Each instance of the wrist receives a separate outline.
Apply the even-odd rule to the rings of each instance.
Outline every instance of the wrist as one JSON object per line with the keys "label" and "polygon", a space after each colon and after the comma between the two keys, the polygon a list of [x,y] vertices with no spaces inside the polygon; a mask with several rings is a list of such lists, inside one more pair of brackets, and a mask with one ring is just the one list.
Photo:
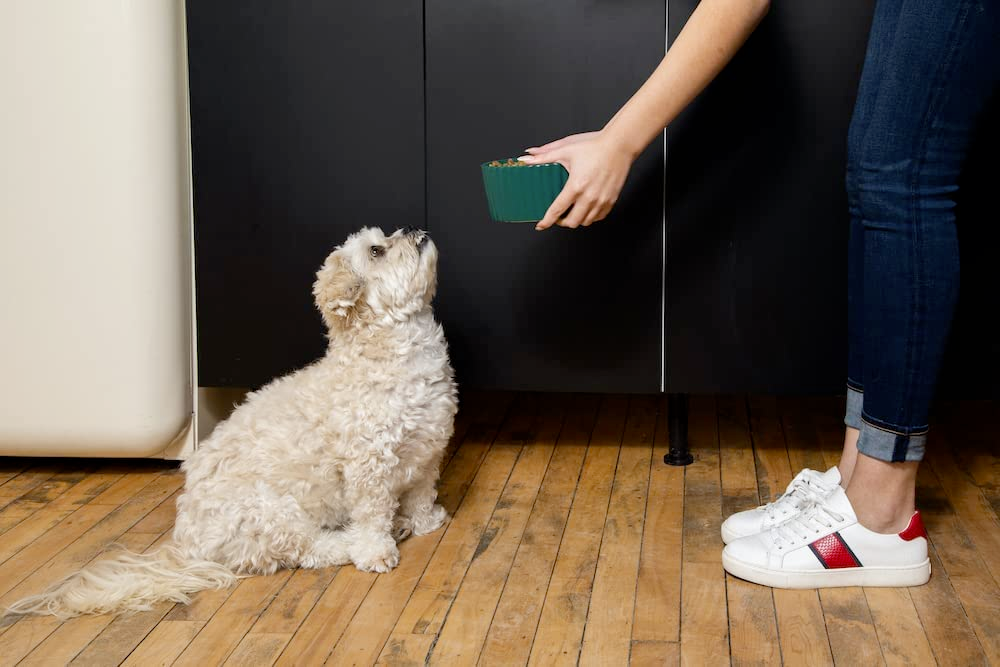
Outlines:
{"label": "wrist", "polygon": [[626,156],[631,164],[646,147],[634,136],[635,132],[629,132],[628,123],[621,123],[616,115],[600,132],[600,139],[614,152]]}

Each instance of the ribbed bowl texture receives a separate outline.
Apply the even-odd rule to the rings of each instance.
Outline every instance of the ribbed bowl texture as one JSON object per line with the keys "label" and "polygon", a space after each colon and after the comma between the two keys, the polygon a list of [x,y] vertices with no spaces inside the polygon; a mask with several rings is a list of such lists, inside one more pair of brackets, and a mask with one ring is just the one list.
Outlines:
{"label": "ribbed bowl texture", "polygon": [[481,165],[484,185],[491,218],[498,222],[522,223],[536,222],[542,219],[551,204],[562,189],[568,178],[568,172],[559,164],[528,165],[522,166],[493,166],[488,162]]}

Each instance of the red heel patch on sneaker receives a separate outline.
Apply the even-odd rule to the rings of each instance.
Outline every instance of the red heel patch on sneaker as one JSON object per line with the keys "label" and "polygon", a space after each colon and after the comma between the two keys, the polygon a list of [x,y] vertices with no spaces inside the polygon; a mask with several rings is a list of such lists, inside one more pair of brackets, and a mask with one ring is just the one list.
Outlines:
{"label": "red heel patch on sneaker", "polygon": [[810,544],[809,547],[825,569],[835,569],[855,567],[861,567],[861,563],[840,535],[838,531],[820,539]]}
{"label": "red heel patch on sneaker", "polygon": [[927,538],[927,533],[921,518],[919,511],[916,511],[911,518],[909,523],[906,529],[898,534],[900,538],[906,541],[912,541],[912,540],[920,537]]}

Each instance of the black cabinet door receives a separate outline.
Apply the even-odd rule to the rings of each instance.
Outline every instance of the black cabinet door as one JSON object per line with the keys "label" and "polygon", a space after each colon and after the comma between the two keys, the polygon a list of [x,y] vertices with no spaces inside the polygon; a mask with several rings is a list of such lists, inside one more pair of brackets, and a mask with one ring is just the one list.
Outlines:
{"label": "black cabinet door", "polygon": [[[873,0],[847,0],[837,3],[773,2],[769,15],[728,68],[668,130],[666,211],[667,235],[665,345],[667,390],[698,392],[841,392],[846,366],[846,245],[848,225],[844,176],[847,132],[870,24]],[[697,4],[697,0],[669,0],[669,34],[674,38]]]}
{"label": "black cabinet door", "polygon": [[1000,115],[1000,86],[978,121],[971,148],[960,178],[956,212],[961,262],[960,293],[938,394],[951,398],[987,398],[1000,399],[1000,341],[993,318],[1000,309],[1000,282],[998,278],[997,251],[1000,245],[1000,216],[997,212],[997,184],[1000,180],[1000,169],[995,158],[1000,152],[1000,128],[995,121]]}
{"label": "black cabinet door", "polygon": [[492,223],[489,219],[478,164],[491,159],[518,156],[523,149],[572,133],[599,129],[640,85],[664,55],[665,6],[661,0],[602,2],[593,0],[509,1],[467,0],[426,0],[427,225],[441,250],[437,312],[444,325],[460,382],[464,386],[587,391],[659,391],[661,376],[662,201],[663,145],[657,141],[638,160],[612,217],[588,229],[535,232],[532,225]]}
{"label": "black cabinet door", "polygon": [[314,358],[324,350],[323,325],[310,300],[313,275],[329,251],[352,231],[369,224],[390,227],[424,223],[423,127],[423,33],[421,0],[368,3],[241,1],[228,0],[187,4],[193,152],[200,385],[207,386],[257,386]]}

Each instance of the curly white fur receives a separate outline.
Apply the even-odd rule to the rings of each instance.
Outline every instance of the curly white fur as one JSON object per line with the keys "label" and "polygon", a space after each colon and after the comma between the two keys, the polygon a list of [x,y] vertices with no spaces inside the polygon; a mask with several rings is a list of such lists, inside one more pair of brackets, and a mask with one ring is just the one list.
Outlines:
{"label": "curly white fur", "polygon": [[187,601],[189,593],[206,588],[229,586],[239,575],[272,573],[280,568],[321,567],[351,563],[366,571],[387,572],[398,564],[397,539],[438,529],[448,517],[435,498],[440,461],[452,431],[457,405],[456,389],[441,326],[434,319],[430,304],[436,288],[437,249],[424,232],[400,230],[388,237],[380,230],[366,227],[332,252],[318,273],[313,295],[328,327],[329,348],[322,359],[251,394],[182,465],[186,475],[185,491],[178,499],[172,546],[147,555],[121,553],[93,564],[42,593],[12,605],[10,612],[50,614],[67,617],[85,613],[146,609],[158,600]]}

